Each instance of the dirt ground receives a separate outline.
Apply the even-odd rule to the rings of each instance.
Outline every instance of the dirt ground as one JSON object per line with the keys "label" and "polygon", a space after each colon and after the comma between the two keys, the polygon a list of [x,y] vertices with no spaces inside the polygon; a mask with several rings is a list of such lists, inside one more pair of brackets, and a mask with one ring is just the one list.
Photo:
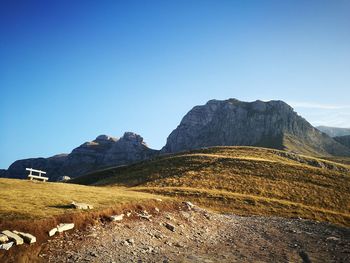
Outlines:
{"label": "dirt ground", "polygon": [[[43,262],[174,262],[316,262],[350,262],[350,229],[338,227],[325,223],[313,222],[301,219],[289,219],[273,217],[261,217],[257,216],[245,217],[234,215],[224,215],[212,213],[196,207],[191,209],[183,204],[177,211],[146,211],[152,215],[151,220],[139,217],[136,211],[132,211],[132,215],[119,222],[106,222],[82,231],[75,230],[63,233],[49,240],[42,248],[40,256]],[[166,227],[167,223],[172,225]]]}

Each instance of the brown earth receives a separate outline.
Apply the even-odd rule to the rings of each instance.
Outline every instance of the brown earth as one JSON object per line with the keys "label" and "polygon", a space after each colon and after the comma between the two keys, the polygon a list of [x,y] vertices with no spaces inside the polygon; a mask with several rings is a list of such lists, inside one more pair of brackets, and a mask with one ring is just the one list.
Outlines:
{"label": "brown earth", "polygon": [[[180,205],[175,209],[162,210],[158,213],[155,208],[148,208],[148,212],[152,214],[151,221],[140,218],[136,215],[142,211],[133,210],[132,215],[121,222],[104,222],[83,230],[74,230],[66,232],[49,240],[42,245],[39,257],[41,262],[350,262],[350,228],[340,227],[325,223],[304,220],[299,218],[291,219],[273,217],[224,215],[211,212],[199,208],[189,209],[184,205]],[[165,226],[166,222],[175,226],[175,231],[170,230]]]}

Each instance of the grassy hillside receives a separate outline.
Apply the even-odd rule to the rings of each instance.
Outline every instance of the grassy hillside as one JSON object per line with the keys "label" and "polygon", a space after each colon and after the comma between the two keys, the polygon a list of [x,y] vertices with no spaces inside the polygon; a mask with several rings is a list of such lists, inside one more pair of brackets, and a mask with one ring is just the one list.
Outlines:
{"label": "grassy hillside", "polygon": [[250,147],[215,147],[206,149],[166,156],[128,166],[104,170],[96,173],[74,179],[73,183],[100,185],[108,185],[130,187],[135,190],[174,196],[181,199],[189,199],[208,207],[224,212],[232,211],[239,214],[251,214],[274,215],[291,217],[298,216],[318,220],[327,221],[350,226],[350,173],[347,166],[335,162],[297,155],[278,150]]}
{"label": "grassy hillside", "polygon": [[0,203],[0,224],[6,221],[25,219],[41,219],[62,214],[75,212],[76,210],[69,208],[69,204],[73,201],[80,202],[84,202],[93,205],[96,210],[107,208],[127,203],[147,201],[156,197],[146,193],[134,192],[129,190],[116,187],[98,187],[58,183],[44,183],[36,181],[9,179],[0,179],[0,190],[1,194]]}

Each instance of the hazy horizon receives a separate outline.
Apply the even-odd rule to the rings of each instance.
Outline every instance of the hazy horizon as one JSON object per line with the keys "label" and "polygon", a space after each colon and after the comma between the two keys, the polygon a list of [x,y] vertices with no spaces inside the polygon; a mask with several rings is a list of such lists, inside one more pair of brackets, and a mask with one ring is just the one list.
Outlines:
{"label": "hazy horizon", "polygon": [[165,145],[166,138],[193,106],[204,104],[211,99],[221,99],[236,98],[243,101],[266,100],[283,100],[292,106],[296,112],[315,126],[321,125],[350,128],[350,15],[350,1],[274,1],[102,1],[1,1],[0,6],[0,83],[2,99],[0,106],[0,168],[6,168],[15,160],[32,157],[47,157],[60,153],[69,153],[73,148],[102,134],[120,137],[126,130],[140,134],[151,148],[158,149]]}

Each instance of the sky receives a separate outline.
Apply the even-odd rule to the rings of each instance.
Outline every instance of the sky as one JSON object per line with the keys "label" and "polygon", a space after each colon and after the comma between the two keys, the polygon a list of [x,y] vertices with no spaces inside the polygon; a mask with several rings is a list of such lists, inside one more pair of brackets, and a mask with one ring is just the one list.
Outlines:
{"label": "sky", "polygon": [[69,153],[73,148],[102,134],[121,137],[125,131],[132,131],[142,135],[150,147],[158,149],[165,145],[166,138],[193,106],[204,104],[209,100],[235,98],[245,101],[264,100],[283,100],[293,106],[296,111],[314,125],[326,125],[350,128],[350,0],[286,0],[282,1],[254,0],[219,0],[101,1],[70,1],[0,0],[0,168],[7,168],[14,160],[33,157],[47,157],[60,153]]}

